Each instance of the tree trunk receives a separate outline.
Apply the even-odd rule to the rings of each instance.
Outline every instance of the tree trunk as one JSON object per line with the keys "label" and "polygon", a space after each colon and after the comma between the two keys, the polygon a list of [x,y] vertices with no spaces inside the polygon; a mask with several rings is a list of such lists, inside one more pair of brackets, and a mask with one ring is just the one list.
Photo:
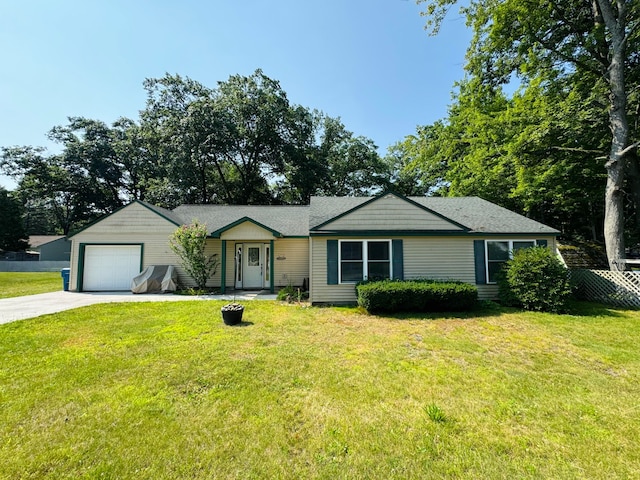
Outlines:
{"label": "tree trunk", "polygon": [[618,2],[618,8],[615,12],[611,0],[597,0],[601,11],[604,22],[611,36],[609,42],[610,62],[607,72],[607,80],[610,90],[609,122],[612,135],[612,141],[608,160],[605,165],[607,172],[607,181],[605,193],[605,210],[604,229],[605,243],[610,270],[621,271],[626,268],[626,264],[620,260],[625,258],[623,201],[623,191],[625,168],[625,150],[628,144],[629,130],[626,113],[627,101],[625,85],[625,18],[626,14],[624,2]]}

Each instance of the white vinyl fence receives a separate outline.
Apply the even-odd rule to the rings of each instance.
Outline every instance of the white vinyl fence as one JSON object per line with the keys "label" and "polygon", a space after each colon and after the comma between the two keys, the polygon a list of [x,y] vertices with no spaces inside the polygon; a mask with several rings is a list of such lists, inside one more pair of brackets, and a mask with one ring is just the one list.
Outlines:
{"label": "white vinyl fence", "polygon": [[621,307],[625,307],[640,308],[640,272],[616,272],[605,270],[580,270],[571,270],[571,276],[577,287],[577,293],[579,297],[588,300],[595,301]]}
{"label": "white vinyl fence", "polygon": [[67,268],[71,265],[69,261],[0,261],[0,272],[36,272],[59,271],[63,268]]}

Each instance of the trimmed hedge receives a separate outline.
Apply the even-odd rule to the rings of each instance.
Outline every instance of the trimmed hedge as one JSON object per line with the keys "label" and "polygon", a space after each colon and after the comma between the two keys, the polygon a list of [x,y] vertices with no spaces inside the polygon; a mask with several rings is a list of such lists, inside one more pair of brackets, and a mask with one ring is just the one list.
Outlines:
{"label": "trimmed hedge", "polygon": [[371,313],[420,312],[451,311],[464,311],[473,309],[477,305],[478,293],[476,286],[456,281],[442,281],[425,279],[407,281],[389,280],[366,282],[359,283],[356,287],[358,304]]}

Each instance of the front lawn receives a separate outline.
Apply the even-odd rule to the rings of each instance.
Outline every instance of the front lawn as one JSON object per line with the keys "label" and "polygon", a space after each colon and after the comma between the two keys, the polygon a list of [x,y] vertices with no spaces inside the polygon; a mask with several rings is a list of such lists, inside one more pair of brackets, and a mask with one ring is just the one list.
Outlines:
{"label": "front lawn", "polygon": [[357,478],[603,478],[640,478],[640,348],[640,313],[581,304],[582,314],[554,315],[495,309],[468,315],[396,318],[368,316],[353,308],[307,308],[260,301],[247,303],[243,325],[226,328],[220,319],[220,301],[99,305],[0,326],[0,478],[219,478],[246,479]]}
{"label": "front lawn", "polygon": [[62,279],[60,272],[0,272],[0,298],[16,297],[35,294],[51,292],[58,290],[62,290],[63,286]]}

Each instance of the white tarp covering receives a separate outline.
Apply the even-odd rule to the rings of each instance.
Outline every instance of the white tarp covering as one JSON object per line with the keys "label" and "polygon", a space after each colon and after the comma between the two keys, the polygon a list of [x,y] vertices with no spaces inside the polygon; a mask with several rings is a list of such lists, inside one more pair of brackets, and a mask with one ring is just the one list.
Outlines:
{"label": "white tarp covering", "polygon": [[161,293],[174,292],[177,288],[177,272],[175,267],[171,265],[156,265],[148,267],[132,280],[131,289],[132,293]]}

